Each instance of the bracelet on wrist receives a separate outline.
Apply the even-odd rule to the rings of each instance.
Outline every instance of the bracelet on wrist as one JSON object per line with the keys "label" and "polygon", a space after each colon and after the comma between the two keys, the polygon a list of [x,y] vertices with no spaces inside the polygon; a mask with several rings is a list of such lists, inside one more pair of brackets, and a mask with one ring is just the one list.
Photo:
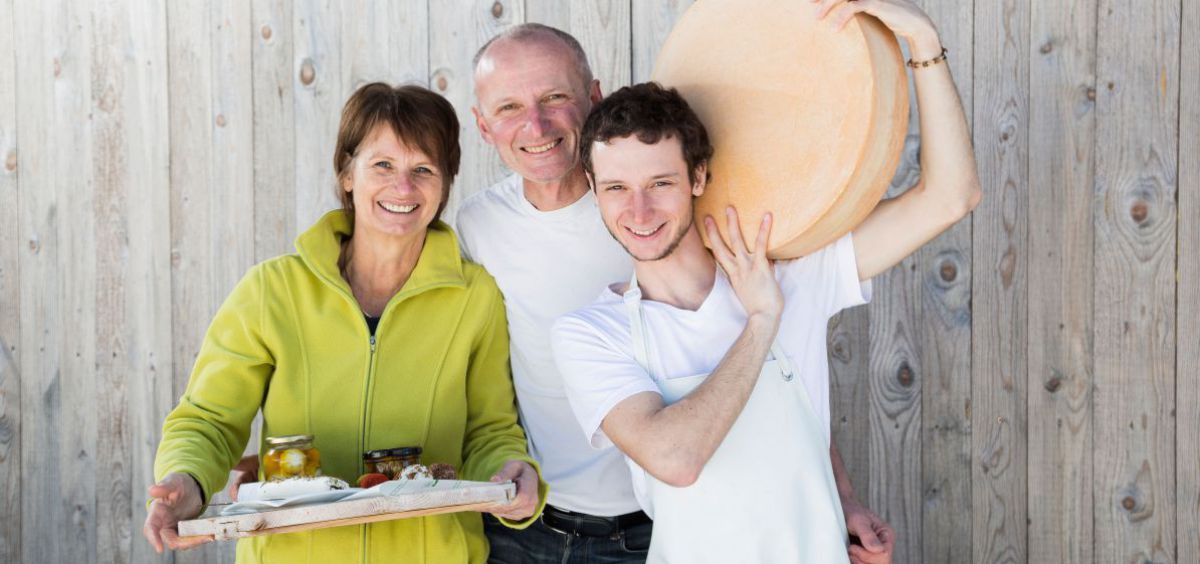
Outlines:
{"label": "bracelet on wrist", "polygon": [[923,68],[938,64],[943,62],[947,59],[948,49],[943,47],[940,54],[938,56],[931,59],[920,61],[916,61],[910,58],[906,63],[907,66],[911,68]]}

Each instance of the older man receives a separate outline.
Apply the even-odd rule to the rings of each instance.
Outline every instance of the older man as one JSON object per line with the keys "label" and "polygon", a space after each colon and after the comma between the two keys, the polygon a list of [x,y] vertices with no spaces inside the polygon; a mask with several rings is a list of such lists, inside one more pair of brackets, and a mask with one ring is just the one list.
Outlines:
{"label": "older man", "polygon": [[568,34],[546,26],[527,24],[513,28],[487,42],[476,56],[474,113],[480,133],[515,174],[462,202],[455,224],[465,253],[493,274],[506,300],[511,342],[511,362],[521,416],[532,452],[551,488],[543,519],[526,530],[512,535],[492,519],[485,523],[492,547],[491,562],[641,562],[649,543],[651,524],[634,499],[628,472],[618,451],[591,449],[578,430],[549,349],[549,328],[556,317],[586,304],[608,282],[629,276],[632,262],[606,232],[578,162],[579,131],[589,111],[602,96],[579,43]]}
{"label": "older man", "polygon": [[[484,45],[474,59],[476,104],[472,109],[480,132],[514,174],[463,202],[455,222],[466,254],[486,268],[497,280],[508,310],[513,376],[522,419],[533,456],[539,461],[544,479],[550,484],[549,500],[540,522],[521,532],[484,521],[492,546],[491,562],[644,562],[652,524],[639,507],[623,457],[614,447],[593,449],[579,429],[550,349],[550,328],[555,318],[590,303],[610,282],[629,278],[633,262],[606,230],[579,160],[580,132],[588,112],[602,97],[579,42],[563,31],[537,24],[523,24],[507,30]],[[830,451],[846,502],[846,519],[850,529],[876,554],[890,553],[890,527],[855,501],[835,449]]]}

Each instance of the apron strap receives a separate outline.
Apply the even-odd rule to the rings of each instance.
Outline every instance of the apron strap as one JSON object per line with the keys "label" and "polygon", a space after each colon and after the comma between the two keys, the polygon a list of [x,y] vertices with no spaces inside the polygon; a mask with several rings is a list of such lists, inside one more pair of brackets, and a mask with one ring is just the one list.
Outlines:
{"label": "apron strap", "polygon": [[635,358],[638,363],[653,380],[654,376],[649,360],[649,350],[646,340],[646,329],[642,313],[640,288],[637,283],[636,271],[631,277],[628,288],[623,297],[631,323],[631,336],[633,343]]}
{"label": "apron strap", "polygon": [[780,368],[781,373],[785,381],[791,381],[796,373],[794,367],[779,345],[777,340],[772,343],[770,350],[772,356],[777,362]]}

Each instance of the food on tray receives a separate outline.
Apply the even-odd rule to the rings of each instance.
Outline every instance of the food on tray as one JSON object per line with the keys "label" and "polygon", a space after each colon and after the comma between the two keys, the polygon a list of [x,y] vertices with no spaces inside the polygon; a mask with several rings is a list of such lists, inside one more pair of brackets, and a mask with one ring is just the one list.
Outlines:
{"label": "food on tray", "polygon": [[296,477],[315,477],[320,475],[320,453],[313,445],[313,435],[289,435],[285,436],[270,437],[265,441],[269,448],[263,459],[263,469],[267,481],[281,480]]}
{"label": "food on tray", "polygon": [[359,488],[368,489],[384,482],[389,481],[389,477],[387,475],[380,473],[368,473],[358,477],[357,484]]}
{"label": "food on tray", "polygon": [[412,464],[402,469],[396,479],[406,480],[427,479],[432,479],[432,475],[428,467],[420,464]]}
{"label": "food on tray", "polygon": [[368,451],[363,454],[364,465],[367,473],[379,473],[387,475],[392,479],[398,478],[403,470],[411,465],[420,465],[420,456],[422,451],[420,447],[411,446]]}
{"label": "food on tray", "polygon": [[260,484],[257,498],[265,500],[280,499],[286,499],[296,496],[345,489],[349,487],[345,481],[334,477],[326,476],[319,477],[296,477],[275,481],[265,482]]}
{"label": "food on tray", "polygon": [[428,466],[430,472],[435,479],[444,480],[453,480],[457,479],[457,474],[454,466],[444,463],[434,463]]}

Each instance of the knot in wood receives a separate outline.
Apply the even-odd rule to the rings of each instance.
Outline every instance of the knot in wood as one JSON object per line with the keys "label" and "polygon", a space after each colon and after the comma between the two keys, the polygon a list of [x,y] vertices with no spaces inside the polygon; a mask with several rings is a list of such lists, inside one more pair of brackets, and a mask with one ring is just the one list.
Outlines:
{"label": "knot in wood", "polygon": [[448,87],[448,81],[445,75],[439,75],[436,80],[436,86],[439,91],[446,91]]}
{"label": "knot in wood", "polygon": [[1096,92],[1095,88],[1090,87],[1086,89],[1086,98],[1090,101],[1094,102],[1096,99]]}
{"label": "knot in wood", "polygon": [[1134,202],[1130,209],[1130,218],[1139,225],[1144,223],[1148,217],[1149,209],[1147,202],[1140,200]]}
{"label": "knot in wood", "polygon": [[941,263],[939,271],[941,279],[946,283],[953,282],[957,276],[957,267],[953,261],[946,260]]}
{"label": "knot in wood", "polygon": [[501,18],[504,12],[504,7],[502,3],[497,1],[493,3],[491,9],[491,13],[493,17],[498,19]]}
{"label": "knot in wood", "polygon": [[17,168],[18,163],[17,159],[17,155],[15,151],[10,151],[6,157],[5,162],[5,169],[9,172],[14,172]]}
{"label": "knot in wood", "polygon": [[263,25],[260,31],[261,35],[264,40],[269,40],[272,36],[272,28],[268,25]]}
{"label": "knot in wood", "polygon": [[904,387],[911,387],[914,381],[914,376],[912,371],[907,362],[903,362],[897,372],[897,381]]}
{"label": "knot in wood", "polygon": [[219,127],[223,128],[226,124],[226,117],[222,114],[218,114],[215,119],[215,124]]}
{"label": "knot in wood", "polygon": [[1132,496],[1125,496],[1121,501],[1121,506],[1127,511],[1134,511],[1137,506],[1136,499]]}
{"label": "knot in wood", "polygon": [[1044,387],[1048,392],[1053,393],[1057,392],[1061,388],[1062,384],[1061,378],[1057,376],[1053,376],[1045,382]]}
{"label": "knot in wood", "polygon": [[1039,50],[1043,54],[1048,54],[1052,52],[1053,48],[1052,41],[1048,41],[1042,45]]}
{"label": "knot in wood", "polygon": [[300,80],[303,85],[307,86],[312,84],[315,78],[315,70],[311,59],[307,59],[302,63],[299,75]]}

